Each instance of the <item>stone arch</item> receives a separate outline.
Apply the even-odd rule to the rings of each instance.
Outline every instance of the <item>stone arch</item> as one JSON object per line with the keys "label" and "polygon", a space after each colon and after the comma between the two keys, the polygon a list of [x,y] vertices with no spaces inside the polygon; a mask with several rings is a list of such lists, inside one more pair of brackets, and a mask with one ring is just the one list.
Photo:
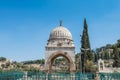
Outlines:
{"label": "stone arch", "polygon": [[45,65],[45,71],[47,72],[51,72],[52,66],[53,61],[58,57],[60,56],[64,57],[69,61],[70,65],[70,72],[74,72],[75,70],[75,66],[74,62],[67,52],[59,51],[56,52],[52,54],[51,55],[48,59]]}
{"label": "stone arch", "polygon": [[103,70],[103,63],[100,63],[100,70]]}
{"label": "stone arch", "polygon": [[100,59],[98,61],[98,68],[99,72],[103,71],[105,68],[104,64],[104,60]]}

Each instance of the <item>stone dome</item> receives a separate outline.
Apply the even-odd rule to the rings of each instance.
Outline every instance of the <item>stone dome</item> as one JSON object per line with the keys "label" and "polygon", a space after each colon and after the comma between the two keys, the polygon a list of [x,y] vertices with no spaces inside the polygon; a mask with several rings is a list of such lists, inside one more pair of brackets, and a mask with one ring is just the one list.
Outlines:
{"label": "stone dome", "polygon": [[61,26],[55,28],[55,30],[54,28],[50,34],[50,38],[48,39],[60,39],[61,38],[62,39],[63,38],[72,40],[72,36],[69,30],[66,28],[60,25]]}

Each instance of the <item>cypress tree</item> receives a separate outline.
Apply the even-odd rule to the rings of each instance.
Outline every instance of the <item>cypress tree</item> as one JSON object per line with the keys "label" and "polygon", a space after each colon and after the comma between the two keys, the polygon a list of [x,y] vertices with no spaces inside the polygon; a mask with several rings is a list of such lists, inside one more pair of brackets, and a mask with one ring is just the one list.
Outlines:
{"label": "cypress tree", "polygon": [[[89,49],[88,48],[90,49],[90,44],[88,33],[88,28],[86,20],[86,17],[84,20],[84,27],[83,31],[82,38],[81,42],[82,44],[81,48],[85,49]],[[82,52],[84,51],[82,50],[81,50]]]}
{"label": "cypress tree", "polygon": [[89,38],[88,32],[88,28],[87,23],[85,18],[84,21],[84,27],[83,32],[81,38],[82,38],[81,41],[81,51],[82,55],[81,53],[82,67],[82,72],[85,72],[83,71],[87,72],[86,67],[86,62],[89,61],[93,61],[94,59],[94,55],[92,51],[91,50]]}
{"label": "cypress tree", "polygon": [[[84,53],[86,53],[86,58],[85,56],[86,60],[91,60],[89,61],[93,60],[93,58],[94,56],[92,51],[91,50],[89,38],[88,32],[88,28],[86,20],[86,17],[84,20],[84,27],[82,35],[81,46],[81,52]],[[86,51],[87,52],[85,52],[85,51]]]}

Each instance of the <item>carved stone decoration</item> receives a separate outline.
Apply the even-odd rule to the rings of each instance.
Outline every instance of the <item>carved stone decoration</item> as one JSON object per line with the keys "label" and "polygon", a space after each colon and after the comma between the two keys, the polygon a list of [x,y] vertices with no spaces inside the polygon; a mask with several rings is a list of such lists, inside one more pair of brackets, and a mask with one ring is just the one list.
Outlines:
{"label": "carved stone decoration", "polygon": [[67,59],[70,64],[70,72],[74,72],[75,70],[75,65],[72,59],[69,55],[70,54],[65,54],[65,53],[61,51],[58,51],[54,53],[48,58],[49,59],[45,62],[47,63],[45,67],[45,70],[51,72],[52,65],[54,61],[58,56],[62,56]]}
{"label": "carved stone decoration", "polygon": [[[50,36],[46,46],[45,61],[45,69],[43,69],[47,72],[51,72],[52,66],[54,59],[60,56],[61,56],[67,59],[70,64],[70,72],[76,71],[75,70],[75,48],[71,33],[70,32],[69,30],[61,25],[58,27],[55,28],[55,30],[54,28],[50,34]],[[65,44],[68,43],[70,44]]]}

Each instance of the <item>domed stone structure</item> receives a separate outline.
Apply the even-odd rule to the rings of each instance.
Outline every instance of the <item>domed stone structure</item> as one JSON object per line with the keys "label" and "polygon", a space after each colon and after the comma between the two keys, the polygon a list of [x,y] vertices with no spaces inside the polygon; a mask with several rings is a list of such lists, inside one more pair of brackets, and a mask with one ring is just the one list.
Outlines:
{"label": "domed stone structure", "polygon": [[65,38],[70,39],[72,40],[72,36],[70,32],[67,28],[60,26],[56,28],[51,32],[50,37],[50,39],[54,39],[59,38],[57,39],[61,38]]}
{"label": "domed stone structure", "polygon": [[50,36],[46,46],[46,50],[45,61],[45,69],[46,71],[50,71],[52,66],[52,64],[54,60],[55,59],[60,56],[62,56],[66,58],[66,60],[67,58],[70,64],[70,72],[76,71],[75,70],[75,63],[74,65],[75,59],[75,46],[73,41],[72,36],[69,30],[66,28],[62,26],[62,22],[60,22],[60,26],[55,28],[55,30],[54,28],[50,34]]}

